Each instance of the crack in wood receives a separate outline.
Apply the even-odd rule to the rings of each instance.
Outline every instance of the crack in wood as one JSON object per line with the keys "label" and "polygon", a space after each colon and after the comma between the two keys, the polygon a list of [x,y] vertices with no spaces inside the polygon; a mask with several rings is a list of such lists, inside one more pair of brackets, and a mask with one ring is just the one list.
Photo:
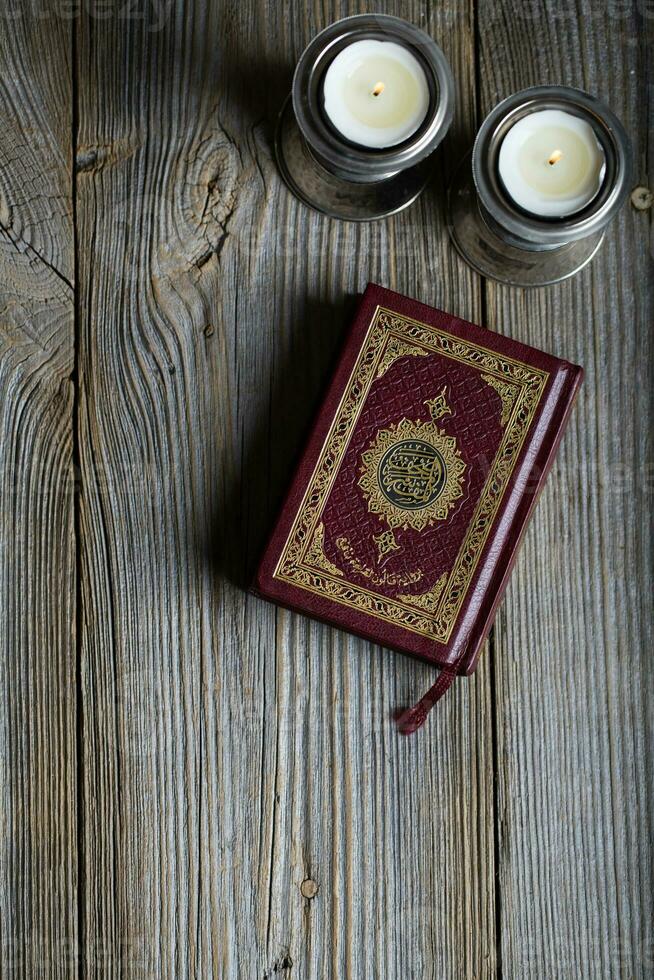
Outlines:
{"label": "crack in wood", "polygon": [[8,240],[18,254],[22,256],[27,255],[50,270],[68,289],[72,293],[74,289],[73,283],[53,264],[39,252],[38,252],[34,246],[21,236],[13,233],[13,230],[0,223],[0,231],[4,233]]}

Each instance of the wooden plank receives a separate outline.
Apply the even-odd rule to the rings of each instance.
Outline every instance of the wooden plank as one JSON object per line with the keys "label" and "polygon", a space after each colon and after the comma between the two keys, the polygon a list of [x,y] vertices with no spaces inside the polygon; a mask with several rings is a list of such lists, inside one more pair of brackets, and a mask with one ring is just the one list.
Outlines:
{"label": "wooden plank", "polygon": [[[71,196],[71,77],[69,24],[56,17],[38,18],[31,9],[11,8],[0,18],[0,175],[0,501],[0,788],[2,812],[2,846],[0,852],[0,976],[22,978],[69,978],[76,973],[77,916],[76,789],[75,552],[73,481],[74,254]],[[48,30],[48,58],[43,57],[42,31]]]}
{"label": "wooden plank", "polygon": [[[650,216],[626,207],[591,267],[567,284],[530,292],[488,285],[488,325],[582,364],[586,370],[585,385],[557,465],[528,536],[497,629],[496,683],[498,722],[501,946],[503,974],[512,977],[652,977],[653,773],[646,749],[653,729],[652,635],[651,475],[652,271],[647,246]],[[649,21],[638,17],[635,5],[561,5],[530,4],[520,11],[508,0],[478,5],[483,112],[509,93],[535,83],[569,83],[603,97],[623,119],[635,144],[637,184],[648,180],[647,37]]]}
{"label": "wooden plank", "polygon": [[[433,681],[433,671],[266,604],[243,592],[352,309],[351,297],[371,278],[475,319],[480,310],[478,284],[449,248],[442,210],[446,171],[417,207],[390,221],[359,228],[320,218],[293,200],[281,185],[271,155],[272,124],[302,47],[319,28],[354,9],[350,4],[184,4],[179,0],[162,30],[112,17],[82,21],[78,40],[79,134],[77,183],[80,262],[80,451],[82,474],[82,682],[84,721],[84,898],[85,976],[119,972],[163,978],[289,976],[488,977],[495,963],[491,732],[488,665],[453,692],[423,734],[409,741],[395,735],[389,711],[419,695]],[[453,159],[474,114],[472,20],[469,5],[433,7],[400,1],[385,8],[422,25],[443,43],[459,81],[459,117],[450,148]],[[299,887],[306,878],[318,883],[316,897],[304,898]]]}

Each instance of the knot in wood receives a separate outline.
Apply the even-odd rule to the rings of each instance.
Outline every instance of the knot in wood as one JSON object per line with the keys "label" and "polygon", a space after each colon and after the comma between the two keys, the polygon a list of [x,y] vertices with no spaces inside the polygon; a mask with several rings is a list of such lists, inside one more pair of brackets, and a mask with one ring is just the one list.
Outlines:
{"label": "knot in wood", "polygon": [[188,198],[184,208],[190,221],[200,231],[209,245],[216,246],[226,231],[236,206],[238,185],[241,166],[239,151],[234,143],[222,129],[203,139],[195,148],[189,161],[189,172],[187,180]]}
{"label": "knot in wood", "polygon": [[300,890],[303,897],[310,900],[314,898],[318,892],[320,886],[313,879],[307,878],[301,883]]}

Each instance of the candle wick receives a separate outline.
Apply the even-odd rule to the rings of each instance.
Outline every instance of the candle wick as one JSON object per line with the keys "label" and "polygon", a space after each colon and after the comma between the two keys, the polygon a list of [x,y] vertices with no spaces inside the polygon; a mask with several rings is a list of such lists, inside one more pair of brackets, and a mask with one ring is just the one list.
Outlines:
{"label": "candle wick", "polygon": [[562,151],[559,149],[555,149],[548,159],[548,164],[552,166],[556,164],[560,160],[562,159],[563,155]]}
{"label": "candle wick", "polygon": [[378,97],[383,92],[385,88],[385,84],[380,81],[375,84],[372,90],[372,96]]}

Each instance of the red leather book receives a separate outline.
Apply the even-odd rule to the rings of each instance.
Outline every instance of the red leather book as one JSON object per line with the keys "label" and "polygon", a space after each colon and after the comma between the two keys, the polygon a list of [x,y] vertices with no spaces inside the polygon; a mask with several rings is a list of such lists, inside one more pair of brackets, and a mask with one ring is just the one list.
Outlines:
{"label": "red leather book", "polygon": [[267,598],[353,632],[382,645],[427,660],[443,671],[431,691],[399,720],[402,731],[415,731],[456,674],[472,673],[504,590],[521,536],[551,464],[583,375],[580,367],[380,287],[368,285],[330,385],[258,571],[254,591]]}

